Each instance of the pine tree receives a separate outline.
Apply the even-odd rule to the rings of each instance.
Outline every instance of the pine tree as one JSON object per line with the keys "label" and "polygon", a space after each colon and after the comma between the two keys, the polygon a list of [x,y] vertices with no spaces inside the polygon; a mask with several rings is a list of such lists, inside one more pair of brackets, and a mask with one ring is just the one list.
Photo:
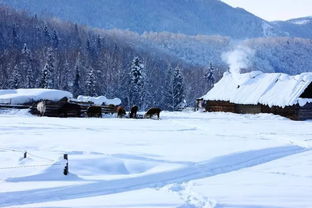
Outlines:
{"label": "pine tree", "polygon": [[58,48],[59,44],[59,39],[56,31],[54,29],[52,37],[52,43],[54,48]]}
{"label": "pine tree", "polygon": [[[130,90],[129,91],[130,78],[129,73],[125,72],[121,75],[121,82],[123,83],[120,87],[119,92],[120,93],[113,96],[119,96],[119,97],[122,101],[122,103],[123,105],[128,107],[129,110],[132,106],[130,106],[130,94],[129,96]],[[106,92],[105,95],[107,94]]]}
{"label": "pine tree", "polygon": [[76,97],[82,94],[82,91],[80,83],[81,83],[81,78],[80,74],[83,70],[82,69],[83,67],[81,61],[81,55],[79,52],[76,59],[75,68],[75,74],[73,82],[72,90],[74,97]]}
{"label": "pine tree", "polygon": [[17,30],[18,26],[15,24],[14,23],[12,30],[12,36],[11,41],[12,39],[12,45],[14,48],[18,48],[20,43],[18,34]]}
{"label": "pine tree", "polygon": [[42,71],[40,85],[41,88],[52,89],[54,86],[54,82],[53,75],[55,70],[55,66],[54,62],[55,62],[54,56],[52,48],[48,48],[47,56],[47,60],[45,65]]}
{"label": "pine tree", "polygon": [[47,25],[45,25],[43,29],[44,36],[46,43],[46,44],[50,45],[51,41],[51,36]]}
{"label": "pine tree", "polygon": [[165,78],[165,85],[163,87],[163,101],[165,109],[173,111],[174,109],[173,91],[172,79],[173,75],[173,69],[171,65],[169,65],[167,70],[167,74]]}
{"label": "pine tree", "polygon": [[80,77],[79,68],[76,66],[75,78],[73,84],[73,93],[74,97],[78,97],[81,93],[80,84]]}
{"label": "pine tree", "polygon": [[214,68],[212,64],[211,62],[208,70],[204,76],[204,78],[206,82],[209,86],[211,88],[213,85],[215,81],[214,74],[215,69]]}
{"label": "pine tree", "polygon": [[20,65],[21,65],[21,69],[23,73],[24,75],[25,73],[25,87],[28,88],[32,88],[34,85],[34,80],[32,68],[32,59],[31,52],[28,48],[26,42],[22,50],[22,57]]}
{"label": "pine tree", "polygon": [[22,77],[18,66],[16,64],[14,68],[15,69],[13,69],[11,77],[9,81],[9,87],[12,89],[17,89],[21,87],[21,83]]}
{"label": "pine tree", "polygon": [[67,60],[66,60],[64,64],[63,70],[64,68],[64,73],[62,75],[62,86],[61,86],[63,90],[69,91],[70,89],[73,85],[72,75],[71,73],[70,66]]}
{"label": "pine tree", "polygon": [[176,67],[173,73],[172,85],[173,93],[173,110],[179,110],[185,107],[185,98],[184,81],[183,76],[179,67]]}
{"label": "pine tree", "polygon": [[146,76],[145,82],[144,85],[144,99],[143,106],[142,110],[144,110],[148,109],[152,107],[154,107],[160,103],[155,103],[155,99],[154,95],[156,94],[155,92],[155,88],[152,86],[151,81],[151,80],[146,77],[152,78],[150,77],[152,76]]}
{"label": "pine tree", "polygon": [[181,71],[179,67],[176,67],[174,70],[170,65],[169,67],[167,77],[164,100],[167,109],[173,111],[179,110],[183,108],[185,104],[185,94],[183,77]]}
{"label": "pine tree", "polygon": [[88,76],[86,82],[87,91],[87,95],[92,96],[97,96],[96,82],[96,78],[95,73],[93,67],[89,66],[88,72]]}
{"label": "pine tree", "polygon": [[129,96],[129,102],[130,106],[137,105],[141,109],[143,108],[144,100],[144,85],[145,79],[144,66],[143,64],[138,57],[135,57],[132,62],[130,69],[130,77]]}

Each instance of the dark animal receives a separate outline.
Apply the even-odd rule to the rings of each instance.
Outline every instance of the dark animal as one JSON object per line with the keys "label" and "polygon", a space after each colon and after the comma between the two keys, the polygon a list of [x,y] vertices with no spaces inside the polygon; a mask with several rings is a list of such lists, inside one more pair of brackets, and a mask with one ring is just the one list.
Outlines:
{"label": "dark animal", "polygon": [[131,118],[137,118],[138,106],[133,106],[131,109],[129,116]]}
{"label": "dark animal", "polygon": [[81,117],[81,106],[77,104],[69,103],[65,103],[62,107],[58,109],[58,116],[61,117]]}
{"label": "dark animal", "polygon": [[117,112],[117,117],[120,118],[124,117],[126,115],[126,111],[125,111],[124,107],[120,106],[118,106],[116,110]]}
{"label": "dark animal", "polygon": [[89,108],[88,106],[87,112],[87,116],[90,117],[94,117],[101,118],[102,116],[102,108],[99,106],[90,106]]}
{"label": "dark animal", "polygon": [[161,108],[160,110],[160,108],[151,108],[145,113],[144,118],[152,118],[155,114],[159,120],[160,117]]}

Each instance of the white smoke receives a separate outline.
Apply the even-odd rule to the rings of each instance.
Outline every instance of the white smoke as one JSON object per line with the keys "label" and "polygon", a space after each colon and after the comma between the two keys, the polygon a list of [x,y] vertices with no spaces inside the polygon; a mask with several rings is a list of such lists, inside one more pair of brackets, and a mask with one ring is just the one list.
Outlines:
{"label": "white smoke", "polygon": [[229,70],[232,75],[235,82],[239,85],[241,84],[240,75],[241,69],[245,69],[249,67],[252,59],[255,53],[256,52],[247,46],[239,45],[233,50],[222,54],[222,60],[226,62],[229,66],[230,67]]}

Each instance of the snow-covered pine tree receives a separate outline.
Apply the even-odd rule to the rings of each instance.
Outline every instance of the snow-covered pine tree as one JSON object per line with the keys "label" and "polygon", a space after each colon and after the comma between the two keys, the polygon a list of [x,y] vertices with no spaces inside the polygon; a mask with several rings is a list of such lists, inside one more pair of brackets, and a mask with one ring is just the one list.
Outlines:
{"label": "snow-covered pine tree", "polygon": [[19,68],[16,64],[15,67],[13,69],[11,77],[9,81],[9,87],[12,89],[17,89],[21,87],[21,84],[22,76],[20,72]]}
{"label": "snow-covered pine tree", "polygon": [[74,77],[73,87],[73,91],[72,89],[73,95],[74,97],[78,97],[81,93],[80,84],[80,76],[79,69],[76,65],[75,79]]}
{"label": "snow-covered pine tree", "polygon": [[159,104],[155,103],[154,95],[156,94],[155,92],[155,88],[152,86],[151,79],[154,77],[150,76],[146,76],[145,82],[144,85],[144,95],[143,108],[140,110],[146,110],[152,107],[154,107],[158,105]]}
{"label": "snow-covered pine tree", "polygon": [[11,38],[12,44],[14,47],[15,48],[19,48],[20,41],[19,38],[20,40],[18,33],[18,29],[17,31],[18,26],[15,24],[13,24],[12,32],[12,36]]}
{"label": "snow-covered pine tree", "polygon": [[173,96],[174,104],[173,102],[174,110],[179,110],[185,107],[185,96],[184,81],[183,76],[179,67],[176,67],[173,72],[172,86],[173,92]]}
{"label": "snow-covered pine tree", "polygon": [[173,77],[173,69],[171,65],[169,63],[167,70],[167,74],[165,78],[165,85],[163,87],[163,99],[162,103],[164,103],[164,105],[165,109],[173,111],[174,109],[173,89],[172,79]]}
{"label": "snow-covered pine tree", "polygon": [[54,48],[58,48],[59,43],[59,39],[56,31],[54,29],[53,34],[51,40],[52,38],[52,44]]}
{"label": "snow-covered pine tree", "polygon": [[66,59],[63,67],[64,72],[62,74],[62,80],[61,78],[62,82],[62,89],[69,91],[71,90],[69,89],[73,86],[73,82],[72,75],[69,63]]}
{"label": "snow-covered pine tree", "polygon": [[96,77],[95,72],[93,68],[94,67],[89,66],[88,69],[88,76],[86,80],[87,95],[90,96],[97,96],[96,81]]}
{"label": "snow-covered pine tree", "polygon": [[215,81],[214,73],[215,69],[213,65],[211,64],[213,63],[210,63],[208,71],[206,72],[204,76],[205,82],[207,85],[206,90],[208,90],[212,88]]}
{"label": "snow-covered pine tree", "polygon": [[135,57],[132,62],[130,69],[130,76],[129,95],[129,101],[130,106],[137,105],[141,109],[143,108],[144,100],[144,84],[146,76],[145,75],[144,69],[144,65],[140,60],[138,57]]}
{"label": "snow-covered pine tree", "polygon": [[165,99],[166,99],[168,109],[174,111],[179,110],[185,107],[185,98],[184,81],[183,76],[179,67],[175,67],[175,69],[174,69],[170,66],[169,66],[167,78],[168,79]]}
{"label": "snow-covered pine tree", "polygon": [[25,76],[25,87],[28,88],[32,88],[34,85],[34,80],[32,68],[32,61],[31,52],[28,48],[26,42],[22,50],[22,56],[20,66],[21,66],[21,70]]}
{"label": "snow-covered pine tree", "polygon": [[55,69],[55,60],[52,48],[48,48],[47,55],[47,60],[45,65],[42,71],[41,76],[40,87],[42,88],[51,89],[54,87],[54,83],[53,76]]}
{"label": "snow-covered pine tree", "polygon": [[133,106],[130,106],[130,98],[129,94],[130,92],[129,88],[130,80],[129,72],[128,72],[125,70],[122,75],[121,78],[121,82],[123,83],[120,87],[119,92],[120,93],[113,96],[120,96],[118,97],[122,100],[122,104],[128,108],[129,109]]}
{"label": "snow-covered pine tree", "polygon": [[76,59],[75,68],[75,73],[72,87],[72,91],[75,98],[76,97],[82,94],[83,92],[81,85],[81,78],[80,74],[83,70],[83,65],[81,60],[81,56],[80,52],[79,52]]}
{"label": "snow-covered pine tree", "polygon": [[51,41],[51,37],[48,26],[46,24],[43,28],[44,37],[47,45],[50,45]]}
{"label": "snow-covered pine tree", "polygon": [[164,95],[164,102],[167,109],[173,111],[179,110],[185,107],[185,96],[184,81],[183,76],[179,67],[174,68],[170,65],[169,64],[167,74],[165,90]]}

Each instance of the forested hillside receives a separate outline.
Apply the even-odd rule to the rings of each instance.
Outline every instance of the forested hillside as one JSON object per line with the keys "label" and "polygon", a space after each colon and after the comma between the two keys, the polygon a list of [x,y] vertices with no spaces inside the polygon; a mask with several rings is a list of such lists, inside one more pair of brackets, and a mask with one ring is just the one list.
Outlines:
{"label": "forested hillside", "polygon": [[[57,20],[42,20],[35,16],[32,16],[6,8],[0,8],[0,88],[17,88],[40,87],[63,89],[73,92],[76,96],[81,94],[94,96],[99,95],[105,95],[109,97],[120,97],[126,106],[136,104],[144,108],[152,106],[159,106],[166,109],[171,109],[178,104],[167,101],[174,97],[178,100],[184,97],[190,105],[198,95],[199,97],[211,87],[212,81],[207,80],[207,73],[213,80],[216,73],[220,78],[221,74],[218,70],[213,70],[203,67],[193,67],[157,49],[140,46],[134,42],[123,40],[110,32],[89,29],[78,25]],[[178,77],[182,77],[183,87],[182,92],[175,93],[171,90],[173,85],[178,85],[175,80],[174,74]],[[141,77],[135,77],[134,69],[141,68]],[[143,93],[140,100],[134,100],[138,93]],[[137,79],[141,79],[138,83]]]}
{"label": "forested hillside", "polygon": [[267,72],[282,72],[290,74],[296,74],[308,71],[312,71],[312,40],[310,39],[283,37],[272,37],[248,39],[241,41],[236,41],[224,36],[209,36],[203,35],[191,36],[183,34],[177,34],[165,32],[159,33],[153,32],[145,33],[141,35],[133,32],[127,32],[119,30],[106,31],[116,37],[138,47],[151,48],[157,49],[171,56],[174,56],[194,66],[208,67],[211,63],[219,68],[224,69],[228,68],[228,63],[223,59],[223,55],[228,52],[236,50],[239,47],[244,47],[253,51],[248,66],[247,71],[256,70]]}
{"label": "forested hillside", "polygon": [[264,20],[240,8],[234,8],[218,0],[87,0],[52,0],[0,0],[3,3],[18,9],[22,9],[32,13],[45,17],[50,16],[77,23],[104,29],[115,29],[129,30],[140,34],[146,32],[164,32],[179,33],[191,35],[203,34],[204,35],[217,35],[228,36],[235,39],[240,39],[269,36],[283,35],[287,34],[274,28],[271,23]]}

